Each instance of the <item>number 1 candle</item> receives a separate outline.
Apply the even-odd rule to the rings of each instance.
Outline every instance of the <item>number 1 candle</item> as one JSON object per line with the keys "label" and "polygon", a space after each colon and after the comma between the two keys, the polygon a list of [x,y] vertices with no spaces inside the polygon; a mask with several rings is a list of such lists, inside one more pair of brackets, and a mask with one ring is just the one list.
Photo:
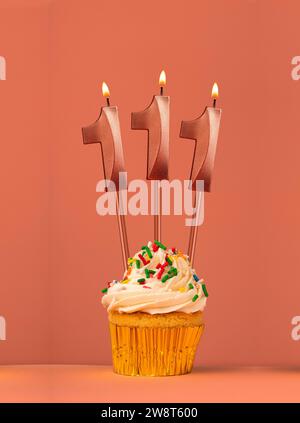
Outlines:
{"label": "number 1 candle", "polygon": [[[213,107],[206,107],[203,113],[197,118],[191,121],[182,121],[180,135],[181,138],[186,138],[195,140],[195,145],[190,178],[193,190],[196,191],[197,188],[196,181],[204,181],[204,191],[211,192],[211,183],[217,144],[221,115],[221,109],[216,108],[216,101],[218,97],[218,87],[215,82],[212,89]],[[188,253],[191,263],[193,263],[194,259],[197,237],[198,226],[191,226],[190,231]],[[200,205],[196,200],[197,196],[195,192],[195,202],[196,214],[198,214]]]}
{"label": "number 1 candle", "polygon": [[[115,183],[116,191],[116,212],[121,245],[124,269],[127,270],[127,260],[129,256],[129,251],[126,227],[125,217],[121,212],[121,206],[119,202],[119,191],[125,187],[119,187],[119,172],[125,172],[124,158],[119,119],[117,106],[110,106],[110,94],[107,85],[103,82],[102,89],[103,96],[106,98],[107,106],[102,108],[99,117],[94,123],[87,127],[82,128],[83,140],[83,144],[88,144],[99,143],[101,147],[103,170],[105,179],[110,180]],[[110,189],[107,185],[106,190]]]}
{"label": "number 1 candle", "polygon": [[147,169],[147,179],[157,181],[155,185],[155,196],[156,208],[154,216],[154,239],[161,241],[161,192],[158,181],[163,180],[168,179],[169,155],[169,111],[170,97],[164,95],[164,87],[166,84],[166,73],[162,71],[159,78],[160,94],[154,96],[150,105],[144,110],[140,112],[136,112],[132,113],[131,124],[131,128],[137,130],[148,130]]}

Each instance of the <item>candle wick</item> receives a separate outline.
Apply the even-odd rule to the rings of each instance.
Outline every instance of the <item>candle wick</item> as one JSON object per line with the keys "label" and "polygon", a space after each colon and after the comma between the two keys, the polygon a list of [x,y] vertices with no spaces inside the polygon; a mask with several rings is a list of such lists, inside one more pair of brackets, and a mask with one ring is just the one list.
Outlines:
{"label": "candle wick", "polygon": [[213,108],[217,107],[216,106],[216,98],[214,98],[213,101]]}
{"label": "candle wick", "polygon": [[161,86],[160,89],[160,95],[163,96],[163,86]]}
{"label": "candle wick", "polygon": [[110,101],[109,97],[106,97],[107,106],[110,107]]}

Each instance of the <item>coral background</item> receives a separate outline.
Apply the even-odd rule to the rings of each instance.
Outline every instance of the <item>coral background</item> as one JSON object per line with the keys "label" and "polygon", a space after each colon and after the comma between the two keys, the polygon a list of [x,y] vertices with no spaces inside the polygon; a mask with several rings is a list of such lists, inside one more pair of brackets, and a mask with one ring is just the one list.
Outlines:
{"label": "coral background", "polygon": [[[0,312],[7,320],[7,341],[0,343],[0,364],[35,363],[111,363],[106,311],[100,305],[100,290],[109,280],[122,276],[122,266],[115,217],[99,217],[95,210],[97,181],[102,177],[99,146],[82,146],[81,128],[95,120],[102,103],[101,84],[104,79],[111,88],[111,102],[119,107],[127,168],[130,178],[144,178],[146,171],[146,133],[130,130],[130,112],[142,110],[158,90],[157,81],[161,68],[166,70],[168,83],[166,93],[171,96],[171,178],[188,178],[194,142],[179,138],[180,121],[195,118],[209,102],[212,83],[217,80],[220,90],[219,105],[223,110],[212,192],[206,195],[205,225],[200,228],[195,268],[206,280],[210,295],[206,315],[207,326],[196,360],[204,366],[300,365],[300,343],[291,340],[291,318],[300,313],[299,296],[300,180],[299,103],[300,82],[291,79],[291,58],[299,54],[299,22],[300,5],[298,1],[214,0],[161,1],[118,0],[0,0],[0,52],[7,60],[7,81],[0,81],[1,194],[0,247]],[[166,244],[187,250],[188,231],[182,216],[163,219],[163,239]],[[130,246],[132,253],[154,235],[151,217],[131,217],[127,218]]]}

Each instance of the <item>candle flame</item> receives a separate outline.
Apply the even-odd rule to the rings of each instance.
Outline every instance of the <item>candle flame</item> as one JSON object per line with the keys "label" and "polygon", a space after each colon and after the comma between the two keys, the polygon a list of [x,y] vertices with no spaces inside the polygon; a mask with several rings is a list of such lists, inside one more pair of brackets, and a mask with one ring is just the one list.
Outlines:
{"label": "candle flame", "polygon": [[162,70],[160,74],[159,81],[159,86],[162,87],[166,85],[166,74],[164,70]]}
{"label": "candle flame", "polygon": [[219,92],[217,83],[215,82],[213,85],[211,96],[213,99],[217,99],[218,97],[218,92]]}
{"label": "candle flame", "polygon": [[110,92],[108,87],[106,83],[104,81],[102,84],[102,93],[105,98],[109,98],[110,96]]}

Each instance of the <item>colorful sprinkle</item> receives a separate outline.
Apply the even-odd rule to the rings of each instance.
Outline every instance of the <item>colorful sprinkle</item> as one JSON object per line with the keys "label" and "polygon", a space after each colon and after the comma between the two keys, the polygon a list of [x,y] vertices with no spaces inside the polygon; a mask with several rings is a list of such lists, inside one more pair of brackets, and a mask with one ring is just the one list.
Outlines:
{"label": "colorful sprinkle", "polygon": [[150,277],[150,273],[148,269],[145,269],[145,273],[147,279],[148,278]]}
{"label": "colorful sprinkle", "polygon": [[146,259],[140,254],[138,254],[138,256],[141,260],[143,262],[144,266],[150,263],[149,259],[147,262]]}
{"label": "colorful sprinkle", "polygon": [[202,289],[205,296],[208,297],[208,292],[205,284],[202,284]]}
{"label": "colorful sprinkle", "polygon": [[174,255],[175,253],[176,255],[176,248],[172,247],[172,249],[171,249]]}
{"label": "colorful sprinkle", "polygon": [[170,277],[177,276],[178,272],[176,268],[173,267],[172,266],[168,272],[169,275],[173,275]]}
{"label": "colorful sprinkle", "polygon": [[151,287],[144,285],[143,288],[151,289]]}
{"label": "colorful sprinkle", "polygon": [[174,267],[173,274],[176,276],[178,274],[178,270],[175,268]]}
{"label": "colorful sprinkle", "polygon": [[153,257],[152,253],[149,247],[147,246],[142,246],[142,250],[145,250],[147,253],[150,259]]}
{"label": "colorful sprinkle", "polygon": [[141,278],[136,281],[140,283],[141,283],[145,282],[145,278]]}
{"label": "colorful sprinkle", "polygon": [[169,265],[172,265],[172,261],[167,255],[166,257],[166,261],[167,261]]}
{"label": "colorful sprinkle", "polygon": [[162,276],[164,272],[164,267],[161,266],[161,268],[157,274],[157,276],[156,274],[157,279],[161,279]]}
{"label": "colorful sprinkle", "polygon": [[186,288],[185,287],[181,287],[180,289],[179,287],[179,291],[183,293],[184,292],[186,292]]}
{"label": "colorful sprinkle", "polygon": [[153,242],[152,247],[153,252],[157,252],[159,247],[155,244]]}
{"label": "colorful sprinkle", "polygon": [[193,303],[194,302],[199,298],[199,295],[196,294],[192,299]]}
{"label": "colorful sprinkle", "polygon": [[100,291],[105,294],[106,292],[107,294],[108,288],[105,288]]}
{"label": "colorful sprinkle", "polygon": [[129,281],[130,280],[126,279],[121,282],[124,284],[125,284],[129,282]]}
{"label": "colorful sprinkle", "polygon": [[156,269],[163,269],[169,264],[166,262],[162,264],[160,263],[157,264]]}
{"label": "colorful sprinkle", "polygon": [[194,287],[195,286],[191,283],[189,283],[188,286],[189,289],[193,289]]}
{"label": "colorful sprinkle", "polygon": [[160,242],[156,240],[153,242],[159,247],[164,250],[165,250],[168,248],[165,246]]}
{"label": "colorful sprinkle", "polygon": [[195,274],[193,274],[193,277],[196,282],[200,281],[199,280],[198,276]]}
{"label": "colorful sprinkle", "polygon": [[163,276],[161,280],[163,283],[167,281],[170,277],[169,275],[164,275],[166,276]]}
{"label": "colorful sprinkle", "polygon": [[140,260],[136,260],[136,265],[137,269],[140,269],[140,264],[141,266]]}
{"label": "colorful sprinkle", "polygon": [[149,273],[154,275],[156,272],[157,271],[149,269]]}

